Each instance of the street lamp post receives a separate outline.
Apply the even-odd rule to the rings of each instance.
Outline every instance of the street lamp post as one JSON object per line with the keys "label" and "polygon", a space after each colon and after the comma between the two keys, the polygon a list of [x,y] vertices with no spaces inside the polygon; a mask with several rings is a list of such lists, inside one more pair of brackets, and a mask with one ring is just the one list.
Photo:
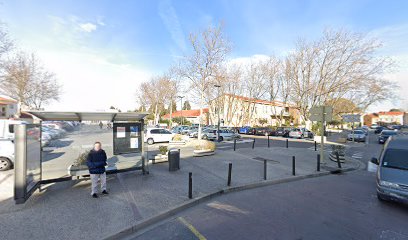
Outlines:
{"label": "street lamp post", "polygon": [[220,97],[219,90],[221,86],[216,84],[216,85],[213,86],[217,88],[217,111],[218,109],[217,113],[218,115],[217,132],[217,140],[219,143],[220,139],[220,108],[219,99]]}
{"label": "street lamp post", "polygon": [[176,97],[180,98],[181,104],[181,124],[182,126],[184,122],[183,119],[183,110],[182,99],[186,96],[178,96]]}

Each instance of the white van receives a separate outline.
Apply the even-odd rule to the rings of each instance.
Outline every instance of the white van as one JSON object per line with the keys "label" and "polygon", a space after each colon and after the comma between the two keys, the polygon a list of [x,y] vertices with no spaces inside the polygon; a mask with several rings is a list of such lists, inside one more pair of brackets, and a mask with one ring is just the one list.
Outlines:
{"label": "white van", "polygon": [[27,123],[25,121],[13,120],[0,120],[0,171],[3,171],[8,170],[12,168],[14,164],[14,132],[13,125],[18,124],[23,124]]}

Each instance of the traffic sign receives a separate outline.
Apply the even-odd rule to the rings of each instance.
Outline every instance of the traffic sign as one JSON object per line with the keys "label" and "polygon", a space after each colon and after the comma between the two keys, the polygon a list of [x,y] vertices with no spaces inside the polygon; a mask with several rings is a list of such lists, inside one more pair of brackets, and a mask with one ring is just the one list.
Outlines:
{"label": "traffic sign", "polygon": [[361,115],[359,114],[345,114],[347,115],[342,115],[342,118],[344,122],[352,123],[355,122],[360,122],[361,120]]}
{"label": "traffic sign", "polygon": [[323,120],[323,114],[324,116],[324,121],[331,121],[332,119],[333,108],[329,106],[315,106],[317,107],[313,107],[309,110],[310,118],[311,121],[315,121],[322,122]]}

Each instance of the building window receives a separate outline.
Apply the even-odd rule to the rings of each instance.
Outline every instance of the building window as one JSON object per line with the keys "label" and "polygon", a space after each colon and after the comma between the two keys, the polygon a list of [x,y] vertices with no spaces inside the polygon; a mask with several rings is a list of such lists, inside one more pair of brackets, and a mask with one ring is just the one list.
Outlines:
{"label": "building window", "polygon": [[11,109],[14,109],[14,105],[9,105],[10,110]]}

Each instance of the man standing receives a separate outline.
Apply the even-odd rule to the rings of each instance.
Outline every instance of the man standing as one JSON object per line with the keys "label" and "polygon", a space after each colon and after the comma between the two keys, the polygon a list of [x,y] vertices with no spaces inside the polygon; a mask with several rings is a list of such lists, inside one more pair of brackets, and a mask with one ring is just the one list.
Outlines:
{"label": "man standing", "polygon": [[87,159],[87,166],[88,166],[92,184],[92,189],[91,194],[93,198],[98,198],[98,179],[100,179],[101,184],[102,194],[107,195],[108,193],[106,190],[106,176],[105,167],[107,164],[107,157],[105,151],[101,148],[101,144],[100,142],[96,142],[94,143],[94,147],[89,153]]}

